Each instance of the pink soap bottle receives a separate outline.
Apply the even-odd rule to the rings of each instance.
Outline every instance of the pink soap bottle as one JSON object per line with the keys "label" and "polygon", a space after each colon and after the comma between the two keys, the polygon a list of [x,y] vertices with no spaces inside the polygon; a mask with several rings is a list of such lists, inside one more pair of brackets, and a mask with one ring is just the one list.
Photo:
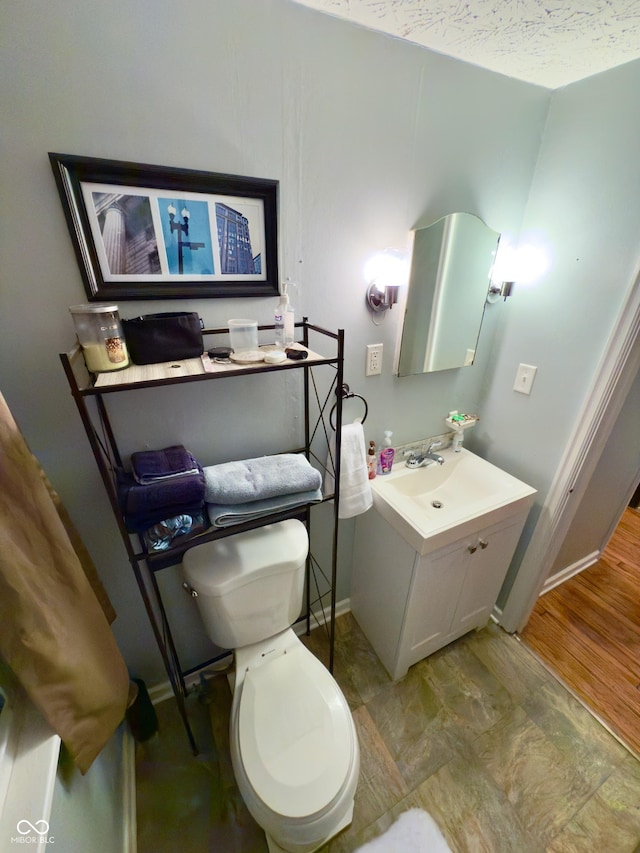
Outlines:
{"label": "pink soap bottle", "polygon": [[380,473],[383,475],[391,473],[395,454],[395,451],[391,443],[392,431],[385,431],[382,450],[380,452]]}

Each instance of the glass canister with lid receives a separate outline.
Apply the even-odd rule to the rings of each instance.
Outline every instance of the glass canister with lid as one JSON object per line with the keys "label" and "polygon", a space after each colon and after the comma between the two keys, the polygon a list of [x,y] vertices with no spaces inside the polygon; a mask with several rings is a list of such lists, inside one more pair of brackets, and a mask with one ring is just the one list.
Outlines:
{"label": "glass canister with lid", "polygon": [[90,372],[106,372],[123,369],[129,365],[129,358],[120,319],[117,305],[82,304],[71,306],[69,310],[73,318],[79,343],[82,348],[87,368]]}

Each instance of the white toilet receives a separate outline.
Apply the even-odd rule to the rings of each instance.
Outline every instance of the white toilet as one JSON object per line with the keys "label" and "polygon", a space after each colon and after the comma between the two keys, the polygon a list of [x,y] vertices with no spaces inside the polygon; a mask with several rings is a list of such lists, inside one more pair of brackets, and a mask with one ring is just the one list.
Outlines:
{"label": "white toilet", "polygon": [[265,831],[270,853],[312,853],[351,823],[359,769],[359,748],[352,715],[342,692],[328,670],[304,647],[291,627],[301,612],[308,541],[306,527],[298,520],[291,519],[194,547],[186,552],[182,561],[185,578],[198,595],[197,601],[208,635],[217,646],[235,650],[235,671],[232,678],[233,696],[230,724],[231,757],[238,788],[252,816]]}

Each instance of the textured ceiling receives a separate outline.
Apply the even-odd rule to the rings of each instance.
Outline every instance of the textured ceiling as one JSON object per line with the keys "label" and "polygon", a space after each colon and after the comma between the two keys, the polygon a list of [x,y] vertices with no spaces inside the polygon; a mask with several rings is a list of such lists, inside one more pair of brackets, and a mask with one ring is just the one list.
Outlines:
{"label": "textured ceiling", "polygon": [[511,77],[554,89],[640,57],[640,0],[296,0],[304,5],[373,29],[379,30]]}

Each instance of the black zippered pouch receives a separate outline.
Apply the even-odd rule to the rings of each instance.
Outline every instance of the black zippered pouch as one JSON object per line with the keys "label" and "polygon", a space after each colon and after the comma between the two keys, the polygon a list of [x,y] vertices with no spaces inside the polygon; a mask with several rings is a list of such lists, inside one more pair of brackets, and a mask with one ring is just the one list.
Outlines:
{"label": "black zippered pouch", "polygon": [[136,364],[141,365],[199,357],[204,351],[202,332],[203,324],[197,312],[165,312],[163,313],[143,315],[135,318],[122,320],[122,326],[130,358]]}

